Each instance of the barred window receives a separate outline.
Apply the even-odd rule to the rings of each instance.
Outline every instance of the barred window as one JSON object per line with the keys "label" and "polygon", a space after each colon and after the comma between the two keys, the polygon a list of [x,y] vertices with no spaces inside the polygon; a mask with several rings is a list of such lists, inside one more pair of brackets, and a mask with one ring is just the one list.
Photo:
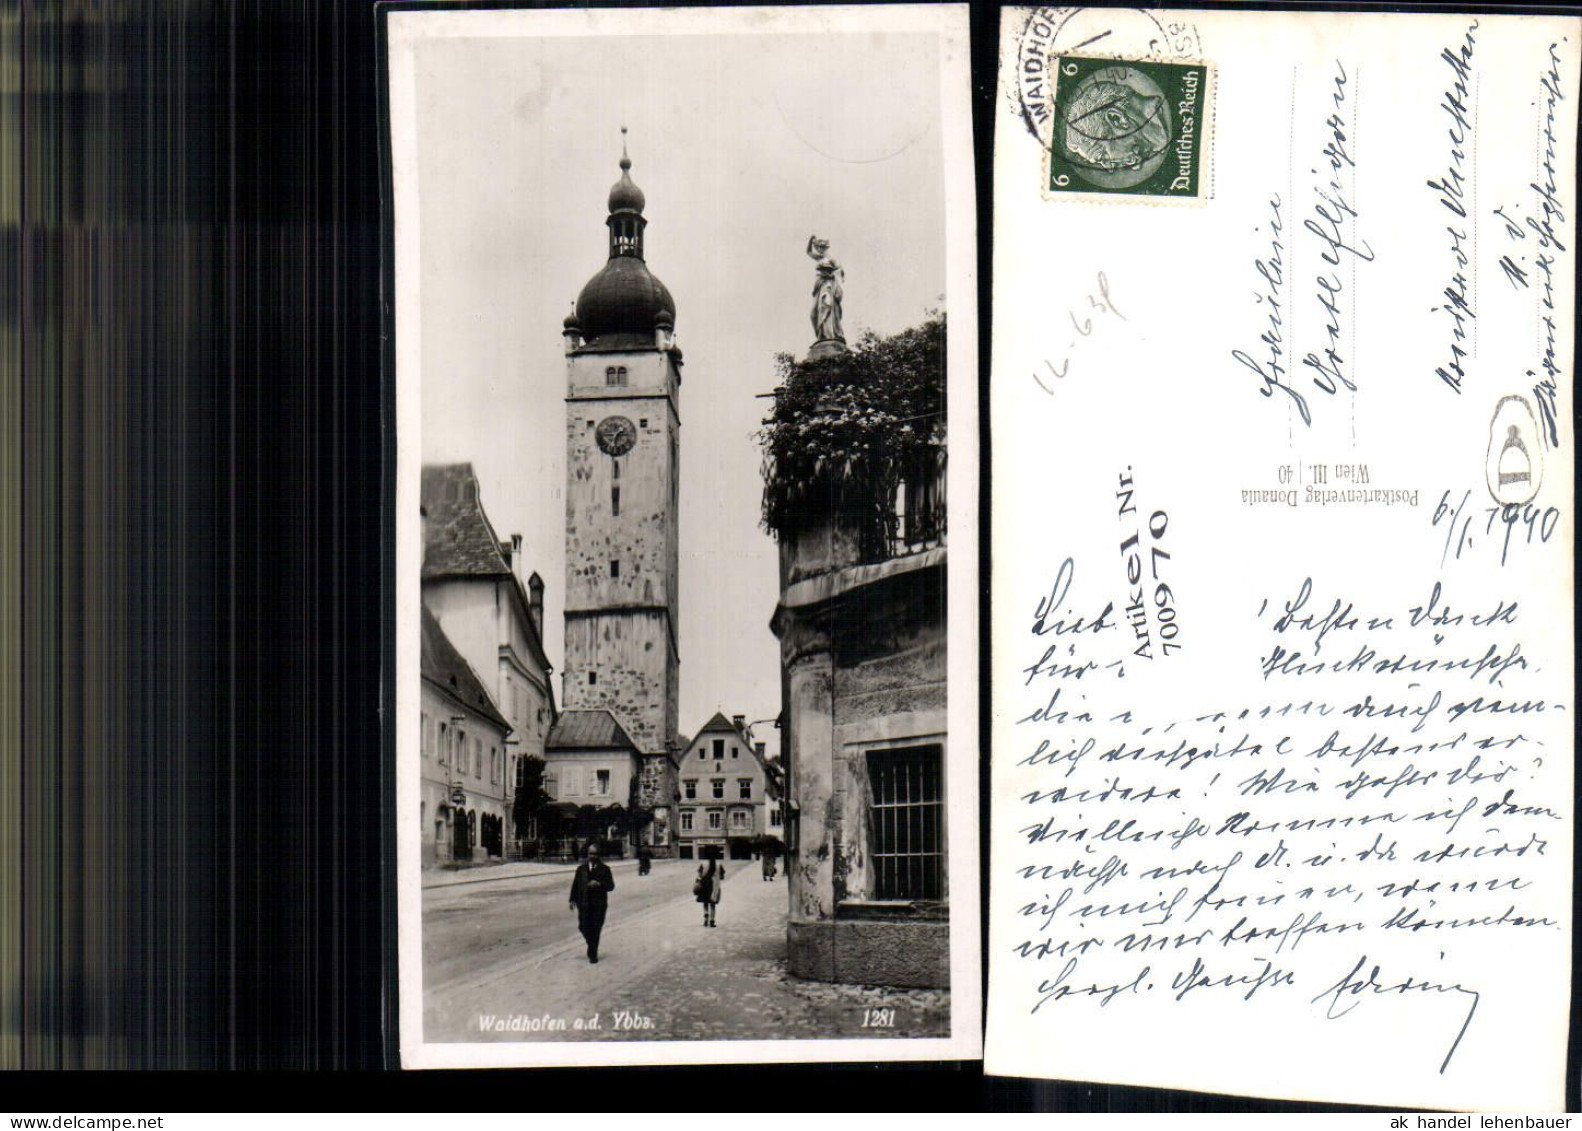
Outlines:
{"label": "barred window", "polygon": [[868,751],[876,899],[943,899],[944,856],[941,745]]}

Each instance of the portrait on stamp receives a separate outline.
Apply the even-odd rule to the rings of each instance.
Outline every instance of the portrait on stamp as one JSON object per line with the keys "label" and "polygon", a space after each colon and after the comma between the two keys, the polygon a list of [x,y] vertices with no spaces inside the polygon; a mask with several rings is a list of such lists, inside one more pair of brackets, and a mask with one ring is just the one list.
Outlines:
{"label": "portrait on stamp", "polygon": [[975,1054],[978,1046],[975,643],[970,624],[976,537],[971,163],[964,10],[878,6],[864,9],[545,11],[392,10],[387,14],[395,306],[398,689],[396,715],[402,1052],[408,1066],[940,1058]]}
{"label": "portrait on stamp", "polygon": [[1203,111],[1208,99],[1208,68],[1204,65],[1056,56],[1052,64],[1056,76],[1048,189],[1164,196],[1193,197],[1199,193]]}

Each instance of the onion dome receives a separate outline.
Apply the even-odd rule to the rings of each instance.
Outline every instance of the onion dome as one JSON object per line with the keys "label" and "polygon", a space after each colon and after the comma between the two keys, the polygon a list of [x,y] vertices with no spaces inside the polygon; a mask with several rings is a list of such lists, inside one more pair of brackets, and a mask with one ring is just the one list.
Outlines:
{"label": "onion dome", "polygon": [[581,330],[584,349],[621,349],[653,347],[656,327],[674,328],[675,304],[666,286],[650,273],[643,258],[643,235],[647,220],[641,215],[646,198],[630,177],[631,162],[625,151],[623,140],[622,173],[609,195],[609,259],[605,265],[583,288],[577,300],[573,317]]}
{"label": "onion dome", "polygon": [[649,272],[643,260],[629,256],[615,256],[585,285],[577,301],[577,315],[586,346],[614,348],[652,347],[654,331],[660,315],[671,310],[675,303],[664,284]]}
{"label": "onion dome", "polygon": [[641,213],[645,206],[646,200],[642,191],[631,179],[629,172],[631,165],[630,159],[624,153],[620,163],[621,177],[611,189],[608,199],[608,210],[611,214],[621,211],[633,211]]}

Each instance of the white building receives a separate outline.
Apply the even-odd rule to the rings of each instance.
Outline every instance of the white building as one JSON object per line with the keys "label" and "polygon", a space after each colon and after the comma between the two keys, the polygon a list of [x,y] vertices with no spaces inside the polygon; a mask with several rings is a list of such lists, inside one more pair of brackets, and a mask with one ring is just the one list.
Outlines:
{"label": "white building", "polygon": [[[506,743],[504,771],[497,795],[506,814],[512,814],[517,785],[525,772],[524,760],[544,758],[546,736],[556,717],[550,678],[551,668],[542,644],[543,584],[537,573],[521,579],[524,555],[520,535],[503,541],[497,537],[479,498],[478,485],[471,464],[424,465],[422,475],[425,554],[422,572],[423,602],[463,658],[481,678],[512,733]],[[531,828],[516,829],[508,819],[505,840],[535,835]]]}

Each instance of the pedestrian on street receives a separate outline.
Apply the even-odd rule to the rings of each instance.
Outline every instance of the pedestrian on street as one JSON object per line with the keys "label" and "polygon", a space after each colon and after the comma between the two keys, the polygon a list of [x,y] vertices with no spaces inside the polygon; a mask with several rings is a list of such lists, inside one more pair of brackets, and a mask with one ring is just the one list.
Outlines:
{"label": "pedestrian on street", "polygon": [[775,857],[767,850],[763,852],[762,861],[762,877],[764,881],[771,882],[774,880],[776,873]]}
{"label": "pedestrian on street", "polygon": [[721,883],[725,874],[724,867],[711,857],[705,867],[700,865],[698,878],[694,886],[696,898],[703,905],[704,923],[705,927],[715,927],[717,910],[721,892]]}
{"label": "pedestrian on street", "polygon": [[639,876],[646,876],[650,874],[652,862],[652,854],[649,848],[645,845],[639,848],[638,853],[639,868],[638,871]]}
{"label": "pedestrian on street", "polygon": [[585,859],[577,868],[570,894],[570,907],[578,913],[579,929],[587,944],[587,956],[591,964],[597,964],[600,938],[607,911],[608,893],[614,889],[613,876],[608,866],[601,861],[597,844],[590,842],[587,846]]}

